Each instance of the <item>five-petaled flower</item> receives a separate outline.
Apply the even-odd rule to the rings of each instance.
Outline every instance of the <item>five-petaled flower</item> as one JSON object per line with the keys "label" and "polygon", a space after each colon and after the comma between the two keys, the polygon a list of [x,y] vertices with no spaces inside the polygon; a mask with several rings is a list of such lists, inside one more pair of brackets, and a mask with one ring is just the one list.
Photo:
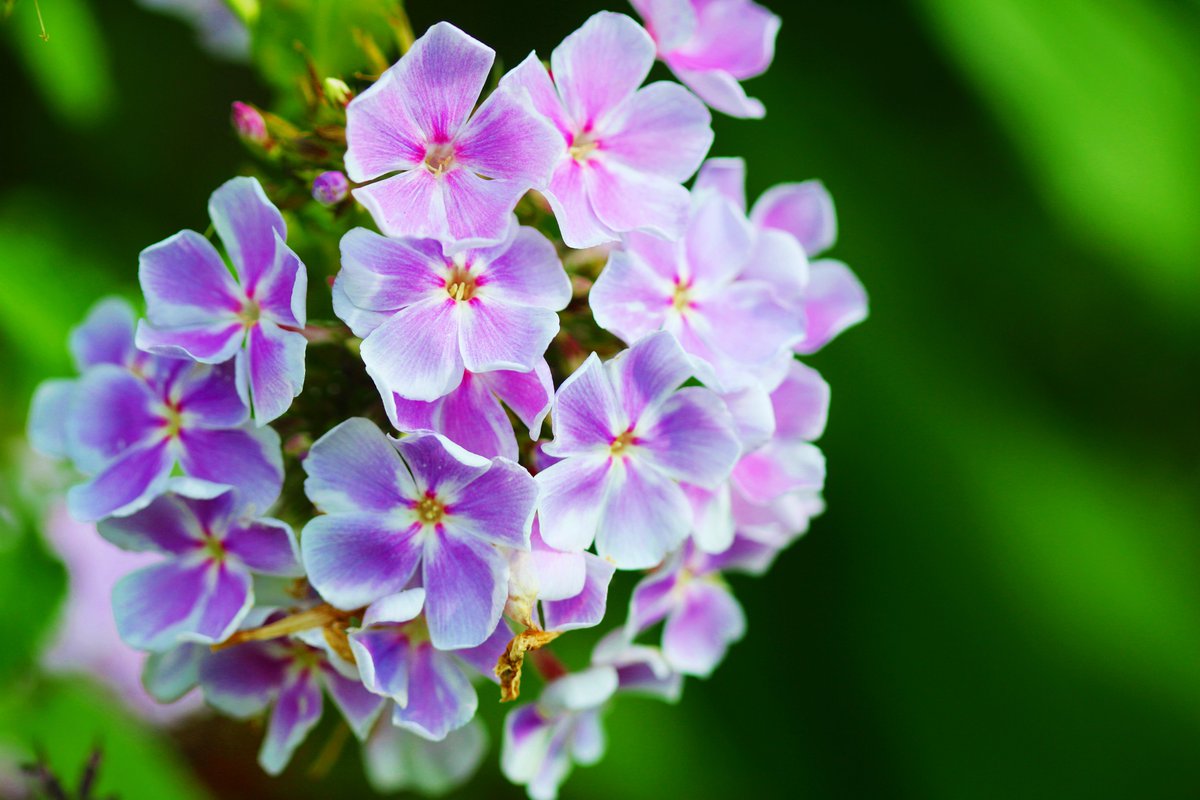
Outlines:
{"label": "five-petaled flower", "polygon": [[301,390],[304,381],[306,338],[300,331],[305,325],[307,277],[305,267],[286,243],[286,226],[278,210],[270,203],[256,178],[234,178],[217,189],[210,198],[209,214],[237,272],[236,282],[214,246],[196,231],[185,230],[143,251],[139,259],[139,278],[147,304],[147,318],[138,326],[137,343],[140,348],[163,355],[188,357],[202,363],[222,363],[236,356],[238,389],[252,404],[256,421],[261,426],[283,414]]}
{"label": "five-petaled flower", "polygon": [[303,561],[311,584],[328,603],[343,609],[358,609],[407,588],[419,570],[425,594],[425,614],[431,642],[442,650],[475,647],[495,630],[507,596],[508,562],[500,548],[528,550],[537,489],[531,476],[518,464],[498,457],[490,460],[469,453],[440,435],[425,433],[391,441],[370,421],[356,417],[340,424],[315,443],[305,461],[307,495],[324,514],[307,523],[301,535]]}
{"label": "five-petaled flower", "polygon": [[547,454],[563,459],[538,473],[540,531],[547,544],[559,550],[582,550],[595,541],[598,554],[624,570],[653,567],[669,552],[680,545],[691,528],[691,512],[680,481],[713,489],[727,478],[741,451],[728,411],[716,394],[701,386],[679,388],[694,372],[672,334],[660,332],[647,336],[605,364],[594,353],[559,389],[552,410],[554,440],[545,446]]}
{"label": "five-petaled flower", "polygon": [[380,229],[388,235],[435,238],[459,247],[478,246],[504,238],[512,210],[525,191],[546,184],[558,149],[555,131],[508,93],[495,92],[471,114],[494,62],[494,51],[445,21],[430,28],[401,59],[347,106],[345,167],[349,178],[357,183],[376,181],[353,190],[354,197],[370,211]]}
{"label": "five-petaled flower", "polygon": [[534,53],[501,81],[501,91],[524,97],[558,129],[557,160],[552,179],[543,191],[554,211],[565,244],[578,249],[615,240],[620,232],[641,230],[675,239],[684,227],[688,203],[687,192],[680,184],[694,173],[712,144],[711,115],[701,102],[680,85],[660,81],[639,89],[654,61],[654,44],[644,29],[626,15],[600,11],[556,47],[551,56],[552,79]]}
{"label": "five-petaled flower", "polygon": [[572,289],[553,245],[538,231],[513,224],[500,244],[446,256],[438,242],[431,239],[387,238],[358,227],[345,235],[341,241],[342,268],[337,285],[352,308],[337,311],[364,339],[361,350],[363,360],[385,398],[392,393],[408,400],[434,401],[460,386],[465,370],[476,374],[497,371],[529,372],[535,369],[560,326],[557,314],[570,300]]}

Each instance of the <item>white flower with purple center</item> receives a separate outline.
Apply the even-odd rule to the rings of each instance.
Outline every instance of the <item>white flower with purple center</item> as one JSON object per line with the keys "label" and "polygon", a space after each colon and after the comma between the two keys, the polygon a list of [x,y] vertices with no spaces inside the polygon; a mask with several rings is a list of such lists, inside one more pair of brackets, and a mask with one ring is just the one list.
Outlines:
{"label": "white flower with purple center", "polygon": [[596,763],[603,755],[606,743],[601,723],[601,713],[618,688],[618,671],[610,666],[594,666],[585,670],[557,678],[547,685],[536,703],[516,708],[506,717],[500,767],[508,780],[525,785],[532,800],[555,800],[559,787],[569,774],[574,764],[587,765]]}
{"label": "white flower with purple center", "polygon": [[259,763],[271,776],[283,772],[295,751],[319,721],[323,712],[323,692],[328,693],[357,737],[365,740],[384,707],[386,700],[370,692],[358,681],[345,676],[330,662],[326,653],[295,637],[261,642],[247,642],[205,655],[199,666],[199,683],[206,701],[225,714],[243,719],[258,715],[268,708],[272,709],[258,758]]}
{"label": "white flower with purple center", "polygon": [[477,374],[498,371],[532,372],[540,363],[547,347],[559,329],[558,311],[567,306],[572,288],[553,245],[537,231],[513,224],[501,244],[445,256],[439,243],[431,239],[387,238],[361,228],[351,230],[341,240],[342,266],[337,288],[352,308],[341,302],[334,308],[357,334],[365,336],[360,352],[368,370],[385,397],[393,393],[408,400],[433,401],[458,388],[466,371]]}
{"label": "white flower with purple center", "polygon": [[437,434],[417,434],[391,440],[368,420],[357,418],[341,423],[314,444],[304,462],[307,495],[324,514],[307,523],[301,535],[303,561],[311,584],[329,604],[348,610],[358,609],[406,589],[419,573],[430,640],[441,651],[478,646],[495,630],[507,596],[508,564],[503,548],[527,550],[538,487],[524,469],[510,460],[475,456]]}
{"label": "white flower with purple center", "polygon": [[[787,296],[788,302],[802,311],[805,322],[805,335],[794,347],[795,352],[804,355],[815,353],[845,329],[865,320],[868,314],[868,296],[862,284],[846,264],[835,259],[816,258],[835,244],[837,236],[837,224],[834,204],[828,191],[819,180],[779,184],[763,192],[750,210],[750,220],[763,249],[770,247],[776,251],[786,252],[788,236],[800,244],[810,261],[798,297]],[[711,189],[723,195],[744,212],[747,206],[745,194],[745,162],[738,157],[707,160],[697,178],[695,191]],[[786,287],[796,285],[781,279],[780,284]]]}
{"label": "white flower with purple center", "polygon": [[623,570],[653,567],[683,542],[691,527],[691,511],[680,481],[714,489],[727,478],[741,451],[727,409],[716,394],[701,386],[680,387],[693,373],[690,363],[671,333],[653,333],[604,364],[594,354],[559,387],[552,411],[554,440],[545,446],[546,453],[561,460],[538,473],[540,533],[548,545],[559,550],[579,552],[595,541],[597,553]]}
{"label": "white flower with purple center", "polygon": [[290,526],[276,519],[250,517],[234,489],[191,479],[175,479],[167,492],[133,515],[102,521],[97,528],[102,536],[125,550],[158,552],[168,558],[127,575],[113,589],[113,609],[120,635],[127,644],[139,650],[164,651],[183,641],[214,643],[223,641],[237,628],[254,602],[252,573],[297,577],[302,575]]}
{"label": "white flower with purple center", "polygon": [[759,100],[748,97],[739,82],[763,74],[774,58],[775,40],[781,24],[780,18],[752,0],[630,0],[656,42],[659,56],[678,78],[713,108],[737,118],[762,118],[766,110]]}
{"label": "white flower with purple center", "polygon": [[209,216],[233,264],[236,281],[215,247],[196,231],[185,230],[142,251],[139,260],[139,278],[147,303],[147,319],[138,324],[137,346],[154,353],[216,364],[236,358],[239,391],[252,405],[256,422],[261,426],[283,414],[303,388],[304,368],[307,273],[304,266],[286,243],[286,226],[278,210],[270,203],[256,178],[234,178],[217,189],[209,199]]}
{"label": "white flower with purple center", "polygon": [[503,239],[514,207],[524,193],[547,182],[558,149],[554,130],[507,93],[495,92],[472,112],[491,71],[495,52],[445,21],[432,26],[401,59],[347,106],[345,167],[349,178],[356,183],[376,182],[354,189],[353,194],[370,212],[380,229],[388,235],[433,238],[462,247],[477,246]]}
{"label": "white flower with purple center", "polygon": [[685,235],[677,243],[638,233],[626,235],[621,248],[613,252],[588,297],[597,324],[630,343],[654,330],[667,330],[676,336],[686,352],[693,357],[701,381],[728,391],[754,383],[804,336],[803,316],[784,299],[796,296],[807,265],[800,246],[776,248],[778,242],[756,237],[744,214],[717,192],[699,191],[695,196]]}
{"label": "white flower with purple center", "polygon": [[522,98],[558,130],[555,167],[550,183],[542,190],[555,213],[565,244],[579,249],[615,240],[620,232],[640,230],[675,239],[684,229],[688,203],[686,190],[680,185],[695,172],[712,144],[711,115],[701,102],[681,85],[659,81],[640,88],[655,60],[655,46],[649,35],[629,16],[603,11],[591,17],[581,28],[567,37],[551,54],[552,79],[534,53],[502,80],[500,90]]}
{"label": "white flower with purple center", "polygon": [[204,365],[182,360],[160,360],[154,382],[148,383],[125,368],[105,364],[92,368],[81,379],[70,406],[67,422],[67,436],[73,462],[93,478],[69,489],[68,508],[82,522],[127,515],[144,507],[165,488],[173,470],[194,478],[235,487],[248,507],[261,516],[279,496],[283,475],[279,436],[269,427],[256,428],[248,423],[248,410],[236,388],[233,364]]}
{"label": "white flower with purple center", "polygon": [[364,685],[370,692],[395,700],[391,723],[433,741],[441,740],[473,719],[478,705],[478,697],[463,666],[496,682],[495,667],[513,635],[502,619],[484,642],[474,647],[443,650],[434,646],[424,619],[420,616],[426,592],[418,587],[383,598],[367,608],[360,628],[349,631],[349,642]]}

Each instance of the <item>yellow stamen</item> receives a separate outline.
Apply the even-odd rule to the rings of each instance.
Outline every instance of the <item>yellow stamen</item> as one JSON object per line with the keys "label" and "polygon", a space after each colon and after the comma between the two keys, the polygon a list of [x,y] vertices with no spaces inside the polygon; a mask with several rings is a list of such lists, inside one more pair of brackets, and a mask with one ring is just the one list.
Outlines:
{"label": "yellow stamen", "polygon": [[428,496],[418,502],[416,508],[418,518],[423,522],[427,524],[435,524],[441,521],[445,513],[444,506],[436,497]]}

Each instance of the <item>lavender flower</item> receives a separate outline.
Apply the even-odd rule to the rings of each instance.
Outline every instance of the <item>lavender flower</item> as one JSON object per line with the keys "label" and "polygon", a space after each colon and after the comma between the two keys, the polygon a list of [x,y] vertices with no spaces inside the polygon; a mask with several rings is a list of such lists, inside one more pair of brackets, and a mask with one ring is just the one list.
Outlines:
{"label": "lavender flower", "polygon": [[322,172],[314,178],[312,186],[312,197],[323,205],[332,206],[339,204],[348,196],[350,185],[344,173],[336,170]]}
{"label": "lavender flower", "polygon": [[679,184],[693,175],[712,143],[711,116],[703,104],[681,86],[661,81],[639,89],[654,62],[654,44],[649,35],[628,16],[600,11],[556,47],[551,56],[552,79],[534,53],[501,81],[501,90],[526,101],[559,130],[553,176],[543,191],[555,214],[565,243],[577,249],[615,240],[620,232],[640,230],[675,239],[682,232],[687,214],[687,193]]}
{"label": "lavender flower", "polygon": [[349,304],[370,314],[369,321],[354,323],[356,317],[342,308],[338,313],[365,338],[360,353],[385,398],[392,393],[409,400],[432,401],[448,394],[460,384],[465,372],[533,371],[560,326],[556,312],[568,304],[572,289],[552,244],[536,230],[513,225],[501,243],[445,257],[439,244],[430,239],[386,238],[359,227],[342,237],[342,269],[338,282]]}
{"label": "lavender flower", "polygon": [[139,278],[147,303],[147,319],[138,326],[137,343],[140,348],[164,355],[187,357],[203,363],[218,364],[236,357],[239,392],[251,402],[257,424],[263,425],[284,413],[303,386],[306,340],[300,330],[305,326],[307,275],[304,265],[286,244],[286,226],[278,210],[270,203],[257,179],[236,177],[219,187],[210,197],[209,214],[237,272],[236,282],[213,245],[197,232],[186,230],[144,250],[139,257]]}
{"label": "lavender flower", "polygon": [[615,568],[611,563],[588,552],[563,552],[550,547],[541,537],[538,522],[535,518],[532,531],[530,552],[514,551],[510,554],[509,596],[505,611],[511,618],[531,628],[558,632],[595,626],[601,622],[605,614],[608,590]]}
{"label": "lavender flower", "polygon": [[302,574],[296,554],[291,527],[275,519],[247,516],[248,509],[232,488],[188,479],[174,479],[167,492],[131,516],[105,520],[99,524],[100,535],[126,550],[158,552],[168,558],[127,575],[113,589],[113,610],[122,639],[133,648],[151,651],[165,651],[182,641],[221,642],[237,628],[254,603],[252,572],[296,577]]}
{"label": "lavender flower", "polygon": [[147,506],[166,486],[173,469],[195,478],[236,486],[246,504],[263,514],[279,495],[283,472],[278,434],[269,428],[255,428],[247,424],[248,411],[236,388],[233,364],[210,366],[169,359],[159,364],[157,378],[150,384],[120,366],[102,365],[90,369],[80,381],[67,418],[67,436],[75,464],[94,477],[68,491],[68,508],[82,522],[127,515]]}
{"label": "lavender flower", "polygon": [[727,410],[715,393],[702,387],[678,387],[693,374],[687,359],[672,334],[661,332],[647,336],[604,365],[594,354],[559,388],[552,411],[554,440],[544,448],[548,454],[563,459],[538,474],[540,532],[550,546],[562,550],[582,550],[595,541],[598,554],[624,570],[653,567],[671,550],[679,546],[690,530],[690,507],[679,481],[715,489],[728,475],[741,450]]}
{"label": "lavender flower", "polygon": [[374,85],[352,100],[347,108],[345,171],[355,183],[382,179],[354,190],[353,194],[370,212],[380,229],[388,235],[433,238],[462,247],[476,247],[504,238],[511,212],[524,192],[547,181],[558,148],[553,130],[506,93],[495,93],[471,114],[494,61],[494,51],[444,21],[430,28],[397,64],[384,73]]}
{"label": "lavender flower", "polygon": [[499,548],[528,549],[537,486],[524,469],[509,460],[477,457],[436,434],[418,434],[391,441],[366,419],[350,419],[333,429],[314,444],[304,464],[308,477],[305,487],[309,497],[324,512],[302,530],[302,553],[309,580],[326,601],[342,609],[357,609],[404,590],[419,570],[425,593],[426,620],[433,645],[442,651],[477,646],[495,630],[504,605],[508,576],[507,560]]}
{"label": "lavender flower", "polygon": [[435,742],[393,725],[382,724],[377,726],[363,748],[364,767],[371,786],[379,793],[391,794],[410,789],[431,796],[444,794],[468,781],[477,770],[487,752],[487,729],[476,719],[467,725],[449,733],[445,739]]}
{"label": "lavender flower", "polygon": [[762,102],[747,96],[739,82],[764,73],[773,60],[775,41],[780,25],[778,17],[751,0],[630,0],[655,40],[659,56],[671,69],[678,78],[713,108],[735,117],[760,118],[766,114]]}

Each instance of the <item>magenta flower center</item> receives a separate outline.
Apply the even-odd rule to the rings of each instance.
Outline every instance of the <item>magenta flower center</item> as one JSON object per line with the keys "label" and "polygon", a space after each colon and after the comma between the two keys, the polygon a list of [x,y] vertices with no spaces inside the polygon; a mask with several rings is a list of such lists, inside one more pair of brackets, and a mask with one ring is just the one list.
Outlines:
{"label": "magenta flower center", "polygon": [[691,288],[690,283],[677,282],[674,289],[672,300],[672,308],[681,313],[693,305],[691,298]]}
{"label": "magenta flower center", "polygon": [[418,519],[423,523],[430,525],[435,525],[439,523],[445,515],[445,505],[434,495],[427,495],[416,504],[416,511]]}
{"label": "magenta flower center", "polygon": [[629,448],[637,442],[632,430],[629,430],[619,435],[613,439],[610,445],[610,453],[615,457],[622,457],[628,454]]}
{"label": "magenta flower center", "polygon": [[449,171],[454,167],[455,161],[454,146],[450,143],[444,143],[427,146],[424,162],[425,167],[435,176],[439,176]]}
{"label": "magenta flower center", "polygon": [[569,148],[570,155],[577,161],[582,163],[588,159],[598,147],[599,143],[590,133],[585,132],[577,135],[573,138],[572,143]]}
{"label": "magenta flower center", "polygon": [[238,314],[238,318],[246,328],[251,328],[257,323],[261,316],[261,309],[257,301],[248,297],[242,307]]}
{"label": "magenta flower center", "polygon": [[449,296],[456,301],[463,302],[469,301],[474,297],[478,284],[475,277],[467,268],[455,268],[446,283],[446,290]]}
{"label": "magenta flower center", "polygon": [[183,426],[183,420],[182,409],[177,405],[173,403],[167,403],[164,410],[164,420],[165,434],[167,438],[173,438],[179,434]]}
{"label": "magenta flower center", "polygon": [[214,536],[206,536],[204,542],[203,550],[208,558],[214,562],[219,563],[225,559],[227,552],[222,542]]}

